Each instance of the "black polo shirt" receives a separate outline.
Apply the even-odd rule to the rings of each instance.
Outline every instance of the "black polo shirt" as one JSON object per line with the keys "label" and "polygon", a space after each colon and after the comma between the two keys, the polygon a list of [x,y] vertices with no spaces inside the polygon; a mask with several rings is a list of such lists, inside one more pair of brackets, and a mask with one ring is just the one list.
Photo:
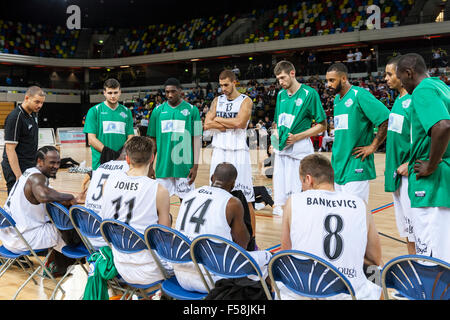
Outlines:
{"label": "black polo shirt", "polygon": [[[17,144],[16,149],[15,149],[21,169],[25,167],[31,167],[35,166],[36,160],[36,154],[38,147],[39,130],[38,127],[38,118],[36,113],[28,114],[20,104],[9,114],[5,120],[4,129],[4,139],[5,143],[12,143]],[[9,162],[7,159],[6,148],[5,146],[3,154],[3,164],[9,166]]]}

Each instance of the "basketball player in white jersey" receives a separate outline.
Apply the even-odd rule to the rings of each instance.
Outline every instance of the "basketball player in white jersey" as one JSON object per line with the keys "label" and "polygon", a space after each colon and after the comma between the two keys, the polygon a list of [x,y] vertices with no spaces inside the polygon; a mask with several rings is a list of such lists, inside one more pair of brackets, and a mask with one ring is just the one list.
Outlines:
{"label": "basketball player in white jersey", "polygon": [[252,100],[246,95],[240,93],[236,88],[236,75],[230,70],[223,70],[219,76],[219,83],[223,94],[213,100],[210,110],[205,117],[204,130],[212,130],[213,134],[212,145],[213,149],[210,168],[210,177],[212,177],[216,167],[219,163],[226,162],[232,163],[236,168],[238,173],[235,184],[235,190],[241,190],[244,194],[247,200],[250,213],[253,232],[251,236],[255,236],[255,212],[252,204],[255,200],[252,178],[252,170],[249,149],[247,143],[247,133],[246,131],[251,115],[253,104]]}
{"label": "basketball player in white jersey", "polygon": [[[103,187],[109,177],[113,176],[120,172],[125,172],[129,170],[129,166],[126,160],[126,151],[124,147],[121,150],[120,156],[116,160],[112,160],[102,164],[92,173],[92,177],[90,180],[89,186],[86,192],[84,206],[89,209],[101,216],[102,212],[102,207]],[[108,245],[102,237],[88,239],[93,246],[99,248]]]}
{"label": "basketball player in white jersey", "polygon": [[[125,143],[126,159],[130,169],[126,172],[121,172],[109,177],[104,186],[102,208],[101,215],[102,219],[113,219],[124,222],[142,234],[149,225],[158,223],[167,226],[171,226],[169,215],[170,200],[168,191],[155,180],[148,178],[149,168],[153,162],[155,146],[150,138],[142,136],[134,136]],[[135,284],[148,284],[164,278],[149,251],[145,250],[130,254],[121,252],[112,247],[115,268],[125,281]]]}
{"label": "basketball player in white jersey", "polygon": [[[51,223],[46,211],[45,204],[51,202],[58,202],[66,206],[70,206],[78,203],[78,198],[71,194],[61,193],[49,187],[49,178],[55,178],[60,165],[60,156],[56,148],[52,146],[44,146],[37,151],[37,162],[35,167],[27,169],[14,185],[9,195],[3,208],[16,221],[16,226],[23,236],[33,249],[53,248],[61,253],[62,247],[66,245],[58,229]],[[17,234],[14,229],[10,228],[0,229],[0,239],[4,247],[15,253],[23,252],[29,250]]]}
{"label": "basketball player in white jersey", "polygon": [[[176,229],[191,239],[201,234],[212,234],[220,236],[236,243],[245,249],[250,241],[250,235],[244,221],[244,209],[241,201],[230,194],[234,186],[236,178],[238,174],[236,169],[231,163],[220,163],[216,167],[211,179],[213,185],[199,188],[192,191],[183,199],[176,221]],[[184,289],[192,291],[207,292],[202,281],[195,268],[194,264],[192,262],[184,264],[173,264],[174,270],[177,280]],[[267,277],[267,265],[271,255],[268,251],[251,251],[249,253],[255,260]],[[221,278],[213,276],[214,282]],[[210,288],[215,286],[211,283]]]}
{"label": "basketball player in white jersey", "polygon": [[[304,251],[315,255],[329,262],[345,275],[354,289],[357,299],[379,299],[381,295],[381,287],[373,283],[367,279],[363,270],[364,264],[371,266],[381,266],[381,247],[378,234],[371,214],[367,212],[365,202],[360,198],[349,193],[334,191],[334,173],[330,161],[320,154],[315,154],[305,157],[300,163],[300,175],[303,187],[303,192],[294,194],[287,200],[282,225],[281,250],[291,250],[289,249]],[[282,285],[279,285],[282,299],[302,299],[299,295],[294,294]],[[341,299],[349,299],[349,295],[342,294],[334,298]]]}

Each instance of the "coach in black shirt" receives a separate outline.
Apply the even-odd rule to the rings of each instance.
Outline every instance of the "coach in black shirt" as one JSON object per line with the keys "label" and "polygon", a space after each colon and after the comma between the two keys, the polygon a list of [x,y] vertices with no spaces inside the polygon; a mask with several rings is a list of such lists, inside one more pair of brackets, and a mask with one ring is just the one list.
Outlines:
{"label": "coach in black shirt", "polygon": [[4,124],[4,135],[5,145],[3,155],[3,159],[1,165],[9,194],[15,182],[21,175],[27,169],[35,166],[36,162],[36,154],[38,147],[38,142],[39,134],[37,113],[42,107],[45,100],[45,94],[42,89],[36,86],[33,86],[27,89],[23,103],[15,108],[7,117]]}

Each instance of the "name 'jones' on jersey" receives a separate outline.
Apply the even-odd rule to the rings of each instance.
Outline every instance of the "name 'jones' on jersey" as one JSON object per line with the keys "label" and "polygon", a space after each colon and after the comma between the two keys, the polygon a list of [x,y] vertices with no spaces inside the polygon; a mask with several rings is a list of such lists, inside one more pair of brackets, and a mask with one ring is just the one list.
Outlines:
{"label": "name 'jones' on jersey", "polygon": [[[246,143],[247,137],[246,129],[228,129],[224,132],[215,132],[213,135],[213,139],[212,143],[213,147],[228,150],[248,150],[247,141]],[[227,118],[236,118],[241,108],[243,100],[249,97],[243,94],[242,94],[235,99],[231,101],[227,99],[226,95],[222,95],[218,97],[216,109],[216,117]]]}

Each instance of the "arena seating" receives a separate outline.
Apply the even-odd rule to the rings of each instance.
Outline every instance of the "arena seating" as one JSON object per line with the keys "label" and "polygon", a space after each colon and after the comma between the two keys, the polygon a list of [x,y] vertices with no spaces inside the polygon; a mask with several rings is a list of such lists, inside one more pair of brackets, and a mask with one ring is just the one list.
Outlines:
{"label": "arena seating", "polygon": [[70,30],[64,27],[59,26],[41,25],[33,25],[29,23],[24,23],[0,20],[0,52],[5,53],[45,57],[68,58],[73,57],[75,53],[78,41],[80,30]]}
{"label": "arena seating", "polygon": [[119,48],[116,57],[122,57],[145,54],[151,54],[203,48],[211,46],[219,35],[237,19],[237,17],[226,14],[220,17],[198,18],[176,24],[169,24],[151,25],[143,27],[131,29],[129,35],[125,38],[123,43]]}
{"label": "arena seating", "polygon": [[310,36],[332,34],[343,32],[352,32],[356,29],[363,30],[367,29],[365,22],[369,16],[366,12],[366,7],[374,4],[379,6],[381,10],[381,28],[399,26],[411,8],[413,0],[396,0],[392,1],[378,0],[343,0],[337,1],[323,0],[321,1],[298,1],[291,5],[284,4],[279,6],[272,19],[263,29],[258,30],[254,33],[250,34],[245,43],[287,39],[292,38]]}

